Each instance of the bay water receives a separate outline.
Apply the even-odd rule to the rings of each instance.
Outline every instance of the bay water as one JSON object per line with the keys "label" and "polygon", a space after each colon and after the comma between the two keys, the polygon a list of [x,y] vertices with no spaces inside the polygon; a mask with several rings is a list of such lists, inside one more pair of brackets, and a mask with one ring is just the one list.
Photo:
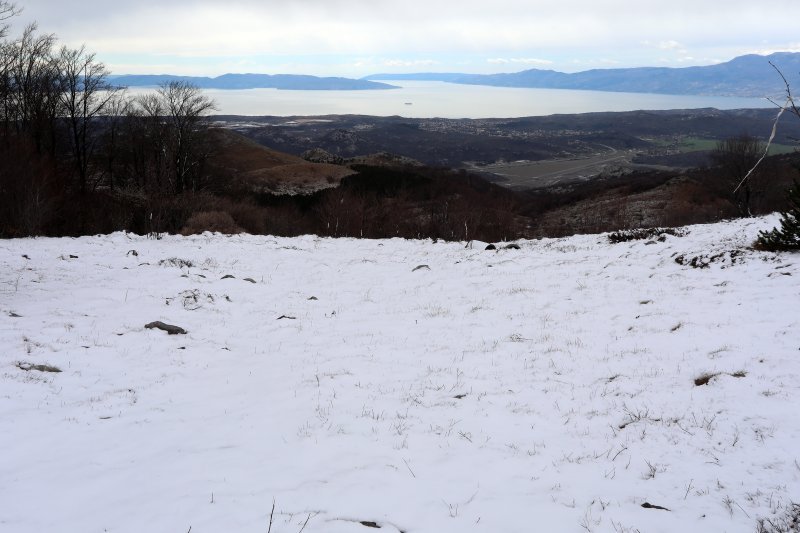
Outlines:
{"label": "bay water", "polygon": [[[438,81],[386,81],[400,88],[387,90],[336,91],[259,89],[231,90],[207,89],[202,91],[216,102],[219,115],[278,116],[314,116],[334,114],[355,114],[379,116],[401,116],[411,118],[504,118],[612,111],[655,110],[713,108],[724,110],[732,109],[774,107],[767,100],[755,98],[671,95],[551,89],[513,88],[452,84]],[[137,94],[153,90],[144,88],[133,88],[128,92]]]}

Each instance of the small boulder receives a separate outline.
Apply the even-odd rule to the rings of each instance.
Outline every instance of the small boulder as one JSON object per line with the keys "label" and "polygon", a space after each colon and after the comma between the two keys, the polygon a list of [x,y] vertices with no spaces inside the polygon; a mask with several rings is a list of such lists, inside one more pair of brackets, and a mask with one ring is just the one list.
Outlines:
{"label": "small boulder", "polygon": [[170,335],[179,334],[187,334],[187,331],[180,327],[174,325],[170,325],[159,321],[154,321],[143,326],[147,329],[159,329],[165,331]]}

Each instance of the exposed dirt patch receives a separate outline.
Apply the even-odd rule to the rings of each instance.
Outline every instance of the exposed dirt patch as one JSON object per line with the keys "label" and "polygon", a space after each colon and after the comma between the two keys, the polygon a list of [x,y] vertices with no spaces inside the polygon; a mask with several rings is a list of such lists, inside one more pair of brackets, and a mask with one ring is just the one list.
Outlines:
{"label": "exposed dirt patch", "polygon": [[690,258],[683,254],[679,255],[675,258],[675,262],[683,266],[690,266],[694,268],[704,269],[715,263],[723,264],[723,268],[742,262],[745,250],[735,249],[711,255],[702,255],[694,256]]}
{"label": "exposed dirt patch", "polygon": [[28,363],[18,362],[14,364],[18,368],[25,371],[29,371],[33,370],[41,372],[56,373],[62,372],[62,370],[57,367],[49,365],[43,364],[34,364]]}
{"label": "exposed dirt patch", "polygon": [[720,372],[712,373],[706,373],[694,379],[695,386],[701,386],[708,385],[711,380],[716,377],[722,375],[728,375],[735,378],[743,378],[747,376],[747,372],[743,371],[739,371],[731,373]]}

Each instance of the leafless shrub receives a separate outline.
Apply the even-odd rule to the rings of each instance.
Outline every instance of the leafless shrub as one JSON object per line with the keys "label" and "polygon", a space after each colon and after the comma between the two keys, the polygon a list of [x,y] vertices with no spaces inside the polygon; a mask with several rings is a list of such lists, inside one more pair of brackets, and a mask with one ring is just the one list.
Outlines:
{"label": "leafless shrub", "polygon": [[661,242],[665,241],[667,235],[678,237],[686,235],[686,230],[671,228],[657,228],[647,228],[624,230],[617,231],[609,234],[608,238],[611,243],[617,243],[626,242],[634,240],[639,240],[654,239]]}
{"label": "leafless shrub", "polygon": [[233,218],[229,213],[221,211],[203,211],[194,214],[189,218],[180,232],[183,235],[188,235],[199,234],[207,231],[228,234],[237,234],[243,232],[243,229],[237,225]]}
{"label": "leafless shrub", "polygon": [[159,261],[158,264],[160,266],[173,266],[181,268],[185,267],[190,268],[194,266],[194,263],[190,260],[178,258],[173,257],[173,258],[164,259]]}
{"label": "leafless shrub", "polygon": [[[750,174],[766,149],[766,144],[759,139],[745,134],[721,140],[711,154],[711,158],[716,164],[724,179],[728,181],[730,190],[737,189],[733,194],[733,198],[741,216],[751,216],[751,209],[752,197],[757,193],[752,184],[753,178]],[[736,188],[737,184],[744,185]],[[751,179],[744,179],[747,175]]]}

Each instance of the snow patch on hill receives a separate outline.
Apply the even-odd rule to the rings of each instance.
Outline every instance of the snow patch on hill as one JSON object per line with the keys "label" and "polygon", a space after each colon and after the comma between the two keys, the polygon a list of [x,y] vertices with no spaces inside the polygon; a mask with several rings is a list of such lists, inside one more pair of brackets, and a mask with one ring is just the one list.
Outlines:
{"label": "snow patch on hill", "polygon": [[[464,531],[755,531],[758,518],[779,518],[792,501],[800,502],[800,327],[800,256],[749,251],[758,230],[774,227],[776,216],[687,228],[686,235],[611,244],[603,234],[520,242],[520,249],[467,250],[462,243],[207,235],[153,240],[121,233],[76,239],[28,239],[0,242],[0,531],[58,531],[271,532]],[[144,326],[156,320],[188,331],[174,335]]]}

